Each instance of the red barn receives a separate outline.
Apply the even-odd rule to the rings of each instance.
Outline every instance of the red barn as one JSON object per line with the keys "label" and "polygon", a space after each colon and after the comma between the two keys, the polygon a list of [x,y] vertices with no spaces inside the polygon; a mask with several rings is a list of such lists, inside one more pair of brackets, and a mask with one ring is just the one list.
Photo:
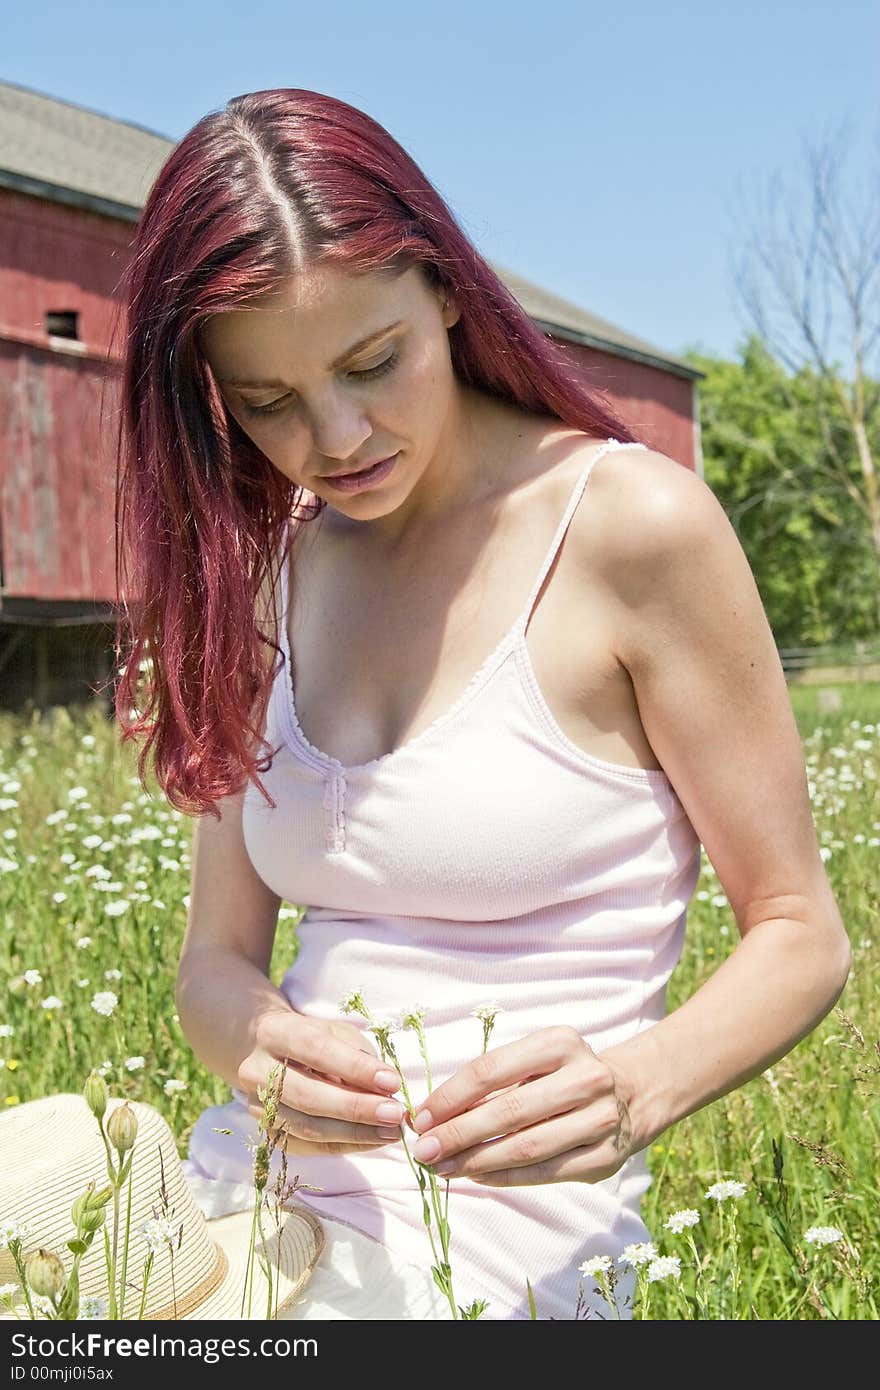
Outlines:
{"label": "red barn", "polygon": [[[31,698],[37,707],[91,698],[90,686],[112,671],[112,605],[116,592],[114,553],[114,429],[119,343],[111,338],[133,229],[152,181],[175,143],[162,135],[13,84],[0,82],[0,707],[15,708]],[[533,319],[567,347],[584,372],[651,446],[701,472],[696,381],[702,374],[683,361],[496,265],[495,269]]]}

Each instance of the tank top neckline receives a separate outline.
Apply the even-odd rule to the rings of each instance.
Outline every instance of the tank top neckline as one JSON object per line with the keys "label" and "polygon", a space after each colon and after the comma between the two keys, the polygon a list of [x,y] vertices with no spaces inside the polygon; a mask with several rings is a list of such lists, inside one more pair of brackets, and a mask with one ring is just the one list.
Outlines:
{"label": "tank top neckline", "polygon": [[[276,687],[280,692],[280,711],[287,744],[294,753],[317,770],[343,778],[377,769],[410,752],[453,720],[514,652],[524,664],[528,680],[551,722],[555,724],[538,686],[525,640],[526,632],[534,604],[575,511],[593,466],[611,448],[645,449],[647,445],[608,438],[595,452],[581,471],[531,590],[516,619],[479,666],[453,703],[438,715],[424,728],[393,749],[363,763],[345,764],[310,742],[300,724],[295,703],[292,674],[292,656],[288,636],[288,555],[285,548],[281,567],[281,606],[280,643],[284,659],[284,682],[280,685],[281,671],[276,679]],[[563,735],[570,747],[586,760],[610,771],[646,780],[667,781],[663,769],[647,769],[606,762],[580,749]],[[290,533],[289,521],[284,536]]]}

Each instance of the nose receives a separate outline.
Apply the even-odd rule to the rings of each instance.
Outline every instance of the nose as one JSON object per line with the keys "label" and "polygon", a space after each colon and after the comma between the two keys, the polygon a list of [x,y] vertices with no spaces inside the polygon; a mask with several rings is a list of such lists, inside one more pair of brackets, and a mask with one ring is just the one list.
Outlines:
{"label": "nose", "polygon": [[311,431],[315,449],[322,457],[343,461],[355,455],[372,433],[372,427],[360,404],[354,400],[339,393],[330,393],[319,406],[311,408]]}

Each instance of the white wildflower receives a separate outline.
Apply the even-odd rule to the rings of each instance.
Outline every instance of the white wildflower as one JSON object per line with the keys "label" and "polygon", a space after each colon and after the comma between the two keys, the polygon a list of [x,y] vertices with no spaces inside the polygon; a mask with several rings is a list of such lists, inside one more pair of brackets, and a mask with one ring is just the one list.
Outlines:
{"label": "white wildflower", "polygon": [[81,746],[89,749],[95,746],[96,741],[94,735],[86,734],[80,739]]}
{"label": "white wildflower", "polygon": [[647,1271],[647,1282],[652,1282],[669,1277],[677,1279],[681,1278],[681,1267],[680,1256],[664,1256],[654,1259],[649,1265]]}
{"label": "white wildflower", "polygon": [[497,1014],[504,1012],[503,1008],[493,1001],[489,1003],[471,1011],[470,1016],[474,1017],[484,1023],[492,1023]]}
{"label": "white wildflower", "polygon": [[52,901],[57,904],[60,904],[67,900],[67,894],[60,891],[58,891],[52,894]]}
{"label": "white wildflower", "polygon": [[163,1246],[170,1245],[177,1238],[177,1232],[170,1221],[165,1217],[145,1220],[141,1225],[140,1230],[150,1250],[155,1253],[161,1252]]}
{"label": "white wildflower", "polygon": [[77,939],[75,943],[76,949],[81,950],[87,949],[89,947],[93,944],[93,939],[89,936],[85,935]]}
{"label": "white wildflower", "polygon": [[704,1196],[720,1202],[730,1198],[738,1198],[744,1195],[746,1188],[745,1184],[738,1181],[725,1180],[714,1183],[706,1192]]}
{"label": "white wildflower", "polygon": [[0,1027],[0,1037],[12,1037],[14,1034],[14,1029],[12,1025],[6,1024],[2,1024]]}
{"label": "white wildflower", "polygon": [[843,1239],[843,1233],[837,1228],[833,1226],[812,1226],[804,1233],[804,1240],[818,1246],[833,1244]]}
{"label": "white wildflower", "polygon": [[48,996],[42,1001],[41,1006],[44,1010],[55,1010],[63,1007],[63,1002],[59,997],[52,995]]}
{"label": "white wildflower", "polygon": [[684,1228],[696,1226],[700,1219],[700,1213],[694,1209],[681,1209],[671,1214],[664,1224],[666,1228],[678,1235]]}
{"label": "white wildflower", "polygon": [[103,838],[101,835],[96,834],[92,834],[85,837],[82,842],[83,848],[90,850],[98,848],[102,844]]}
{"label": "white wildflower", "polygon": [[69,813],[66,809],[60,809],[46,816],[45,823],[51,825],[57,824],[67,818]]}
{"label": "white wildflower", "polygon": [[112,1069],[113,1065],[110,1059],[105,1059],[100,1066],[96,1069],[99,1075],[103,1077]]}
{"label": "white wildflower", "polygon": [[399,1020],[391,1016],[378,1016],[373,1018],[368,1031],[387,1036],[387,1035],[400,1029],[400,1024]]}
{"label": "white wildflower", "polygon": [[18,1292],[20,1287],[18,1283],[15,1282],[0,1284],[0,1298],[12,1297]]}
{"label": "white wildflower", "polygon": [[657,1257],[657,1251],[653,1242],[631,1244],[624,1248],[622,1254],[618,1259],[618,1263],[627,1263],[635,1267],[654,1259]]}
{"label": "white wildflower", "polygon": [[103,1319],[107,1317],[108,1309],[108,1300],[97,1295],[81,1298],[78,1315],[78,1319],[82,1320]]}
{"label": "white wildflower", "polygon": [[87,798],[88,794],[87,789],[81,786],[77,786],[68,790],[68,799],[75,802]]}
{"label": "white wildflower", "polygon": [[368,1017],[368,1011],[365,1004],[360,990],[351,990],[340,1000],[339,1007],[340,1011],[346,1014],[356,1012]]}
{"label": "white wildflower", "polygon": [[414,1030],[418,1032],[423,1029],[426,1010],[426,1006],[422,1005],[414,1005],[413,1007],[401,1013],[401,1022],[403,1029]]}
{"label": "white wildflower", "polygon": [[51,1298],[45,1295],[38,1295],[32,1293],[31,1297],[33,1306],[36,1311],[49,1315],[55,1313],[55,1306]]}
{"label": "white wildflower", "polygon": [[126,900],[122,899],[106,904],[105,909],[105,913],[113,917],[118,917],[128,910],[130,903]]}
{"label": "white wildflower", "polygon": [[606,1255],[600,1255],[584,1261],[579,1267],[579,1271],[582,1275],[595,1277],[601,1273],[605,1273],[611,1270],[612,1266],[612,1261],[610,1256]]}
{"label": "white wildflower", "polygon": [[43,977],[39,971],[35,969],[30,969],[23,972],[23,977],[28,985],[34,986],[42,982]]}
{"label": "white wildflower", "polygon": [[118,1003],[118,999],[115,993],[111,991],[103,991],[95,994],[91,1001],[91,1007],[98,1013],[104,1016],[108,1017],[112,1014]]}
{"label": "white wildflower", "polygon": [[89,986],[90,982],[88,978],[82,978],[77,981],[78,988],[85,988]]}
{"label": "white wildflower", "polygon": [[7,1249],[12,1242],[17,1240],[23,1242],[27,1240],[30,1234],[30,1228],[26,1223],[19,1221],[0,1221],[0,1249]]}
{"label": "white wildflower", "polygon": [[170,1096],[187,1090],[187,1082],[178,1079],[170,1078],[164,1084],[163,1089],[166,1096]]}
{"label": "white wildflower", "polygon": [[133,1056],[126,1059],[124,1065],[129,1072],[133,1072],[142,1069],[145,1065],[145,1058],[141,1056]]}
{"label": "white wildflower", "polygon": [[113,968],[104,972],[104,978],[109,981],[119,981],[122,977],[122,973],[120,970]]}

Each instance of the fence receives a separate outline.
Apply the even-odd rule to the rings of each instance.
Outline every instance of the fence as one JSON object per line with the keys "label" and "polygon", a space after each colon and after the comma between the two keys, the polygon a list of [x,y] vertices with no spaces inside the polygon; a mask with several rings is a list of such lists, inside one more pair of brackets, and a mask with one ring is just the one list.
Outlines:
{"label": "fence", "polygon": [[809,648],[779,648],[779,654],[787,682],[791,684],[831,684],[838,683],[880,681],[880,638],[868,641],[859,640],[845,644],[831,644]]}

